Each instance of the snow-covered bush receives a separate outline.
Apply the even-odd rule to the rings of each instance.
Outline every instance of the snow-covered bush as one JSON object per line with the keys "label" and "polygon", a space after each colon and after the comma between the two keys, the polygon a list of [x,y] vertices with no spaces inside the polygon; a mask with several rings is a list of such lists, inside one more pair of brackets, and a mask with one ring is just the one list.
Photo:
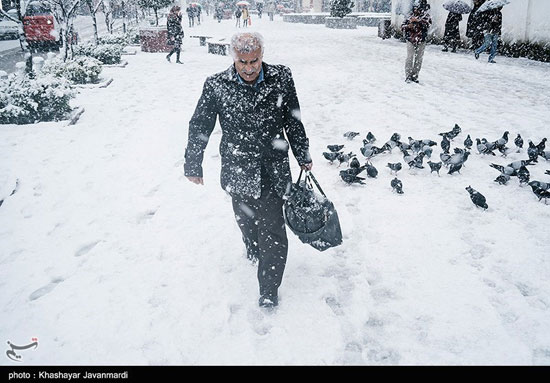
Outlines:
{"label": "snow-covered bush", "polygon": [[78,56],[87,56],[92,57],[99,60],[104,64],[117,64],[121,62],[122,53],[124,46],[117,44],[108,44],[96,45],[92,43],[86,43],[88,44],[78,45],[74,47],[74,54]]}
{"label": "snow-covered bush", "polygon": [[352,12],[352,8],[355,4],[350,0],[332,0],[330,4],[330,16],[333,17],[338,17],[342,18]]}
{"label": "snow-covered bush", "polygon": [[74,93],[68,80],[50,75],[45,75],[33,78],[23,74],[12,74],[6,79],[0,80],[0,124],[27,124],[42,121],[48,121],[66,119],[71,110],[69,100],[74,97]]}
{"label": "snow-covered bush", "polygon": [[98,44],[116,44],[124,46],[128,45],[128,38],[127,34],[112,34],[114,35],[109,35],[103,36],[98,38]]}
{"label": "snow-covered bush", "polygon": [[86,56],[75,56],[74,58],[64,62],[59,58],[57,58],[46,61],[42,69],[42,73],[51,74],[57,77],[63,77],[76,84],[97,83],[99,80],[99,76],[102,70],[101,62],[94,58]]}

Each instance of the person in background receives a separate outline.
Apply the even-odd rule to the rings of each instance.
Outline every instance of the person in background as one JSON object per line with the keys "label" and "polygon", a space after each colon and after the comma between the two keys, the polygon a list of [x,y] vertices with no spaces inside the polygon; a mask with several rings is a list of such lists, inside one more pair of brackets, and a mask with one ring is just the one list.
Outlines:
{"label": "person in background", "polygon": [[194,5],[195,17],[196,15],[198,25],[202,24],[201,23],[201,14],[202,10],[200,6],[198,5]]}
{"label": "person in background", "polygon": [[172,45],[174,47],[166,57],[167,61],[170,62],[170,59],[173,53],[176,53],[176,63],[183,64],[180,60],[180,57],[182,40],[184,36],[184,32],[181,24],[182,20],[181,8],[178,6],[173,6],[171,9],[167,18],[167,25],[168,45]]}
{"label": "person in background", "polygon": [[449,47],[452,47],[452,52],[456,52],[457,47],[460,42],[460,36],[459,23],[462,19],[462,15],[458,13],[449,12],[445,25],[444,39],[443,41],[444,47],[442,51],[447,52]]}
{"label": "person in background", "polygon": [[234,14],[236,19],[236,27],[238,26],[240,29],[241,25],[241,18],[242,12],[240,8],[241,7],[237,7]]}
{"label": "person in background", "polygon": [[249,12],[247,6],[243,7],[242,12],[243,23],[243,27],[248,27],[249,16]]}
{"label": "person in background", "polygon": [[473,8],[468,17],[467,23],[466,36],[471,39],[471,46],[474,50],[481,45],[484,41],[484,36],[483,29],[485,24],[486,14],[484,13],[478,13],[477,11],[486,0],[474,0],[473,4]]}
{"label": "person in background", "polygon": [[194,9],[191,4],[186,8],[186,12],[188,15],[189,23],[189,27],[193,27],[194,25],[194,20],[195,14]]}
{"label": "person in background", "polygon": [[270,21],[272,21],[274,20],[275,6],[273,2],[271,1],[267,4],[266,9],[266,11],[269,17]]}
{"label": "person in background", "polygon": [[490,47],[490,51],[488,61],[490,63],[495,63],[494,58],[496,55],[498,46],[499,38],[501,34],[502,26],[502,12],[501,14],[502,7],[500,7],[484,12],[482,12],[486,14],[486,21],[484,31],[484,42],[479,48],[475,50],[474,54],[476,59],[478,59],[480,54]]}
{"label": "person in background", "polygon": [[405,36],[407,47],[407,57],[405,65],[406,82],[418,82],[418,77],[422,64],[428,30],[432,22],[431,18],[428,12],[429,5],[420,3],[422,5],[414,5],[410,16],[403,22],[402,27]]}
{"label": "person in background", "polygon": [[202,163],[209,138],[218,120],[222,133],[220,146],[221,164],[221,186],[231,197],[235,218],[241,232],[248,259],[258,261],[259,307],[272,308],[278,305],[278,290],[282,281],[288,250],[288,244],[283,213],[283,198],[291,186],[292,180],[289,161],[289,153],[291,149],[302,170],[311,170],[312,162],[309,150],[309,141],[300,118],[300,107],[291,71],[288,67],[281,65],[271,65],[263,62],[264,45],[263,38],[259,33],[239,33],[232,36],[230,48],[234,62],[226,70],[208,77],[203,85],[203,91],[189,124],[187,147],[185,151],[184,175],[194,184],[203,185],[203,172]]}

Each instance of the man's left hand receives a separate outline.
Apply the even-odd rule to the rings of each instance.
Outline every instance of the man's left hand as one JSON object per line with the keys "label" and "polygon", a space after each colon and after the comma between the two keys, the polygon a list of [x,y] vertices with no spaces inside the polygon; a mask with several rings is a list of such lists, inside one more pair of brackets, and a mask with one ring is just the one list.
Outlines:
{"label": "man's left hand", "polygon": [[303,170],[310,171],[312,169],[313,163],[311,162],[306,164],[301,165],[301,169]]}

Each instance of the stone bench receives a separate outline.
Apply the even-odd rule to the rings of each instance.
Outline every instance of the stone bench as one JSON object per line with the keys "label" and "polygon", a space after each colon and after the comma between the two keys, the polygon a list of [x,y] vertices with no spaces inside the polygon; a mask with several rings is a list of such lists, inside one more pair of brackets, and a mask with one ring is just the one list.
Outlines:
{"label": "stone bench", "polygon": [[207,42],[208,46],[208,53],[223,55],[227,55],[229,51],[229,49],[230,43],[227,42],[222,39],[214,42],[210,41]]}
{"label": "stone bench", "polygon": [[206,40],[212,38],[212,36],[200,35],[193,35],[189,37],[192,38],[198,38],[199,40],[200,46],[206,46]]}

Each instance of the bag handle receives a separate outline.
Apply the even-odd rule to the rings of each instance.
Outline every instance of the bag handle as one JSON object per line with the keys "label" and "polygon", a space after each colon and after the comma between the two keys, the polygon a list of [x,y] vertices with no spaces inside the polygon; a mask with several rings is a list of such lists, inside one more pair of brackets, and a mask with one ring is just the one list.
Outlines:
{"label": "bag handle", "polygon": [[[309,182],[310,186],[312,180],[313,182],[321,194],[327,199],[326,195],[322,189],[320,185],[314,176],[311,171],[307,170],[305,172],[305,179],[307,184]],[[298,186],[304,172],[304,171],[305,170],[301,169],[300,174],[297,181],[296,182],[296,186]]]}

